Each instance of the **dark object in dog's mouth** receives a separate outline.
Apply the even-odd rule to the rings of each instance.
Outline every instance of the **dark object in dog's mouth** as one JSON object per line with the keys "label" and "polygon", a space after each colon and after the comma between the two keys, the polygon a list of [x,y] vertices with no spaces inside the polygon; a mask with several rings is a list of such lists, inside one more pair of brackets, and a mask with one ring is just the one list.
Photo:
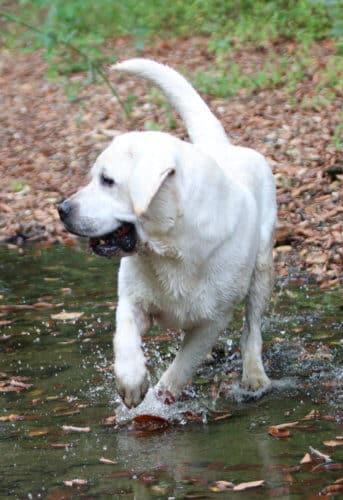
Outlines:
{"label": "dark object in dog's mouth", "polygon": [[107,234],[97,238],[89,238],[89,246],[97,255],[107,257],[118,256],[122,256],[133,253],[136,247],[137,239],[136,231],[134,225],[130,223],[124,223],[113,232]]}

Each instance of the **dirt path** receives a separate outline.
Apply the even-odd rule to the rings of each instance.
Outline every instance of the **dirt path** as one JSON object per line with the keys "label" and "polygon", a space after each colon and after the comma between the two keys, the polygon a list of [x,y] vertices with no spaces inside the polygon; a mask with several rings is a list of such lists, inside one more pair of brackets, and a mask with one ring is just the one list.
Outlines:
{"label": "dirt path", "polygon": [[[75,240],[62,229],[54,204],[86,182],[86,174],[95,157],[117,133],[132,129],[144,129],[154,120],[165,130],[169,130],[170,118],[159,105],[159,99],[149,95],[149,89],[138,81],[112,74],[110,78],[123,98],[133,94],[137,97],[130,122],[126,120],[119,105],[106,86],[90,85],[82,88],[75,103],[68,100],[62,86],[47,80],[45,76],[46,67],[39,52],[24,55],[2,50],[0,58],[0,186],[0,240],[18,244],[28,241],[44,241],[46,245],[58,242],[72,244]],[[221,120],[234,143],[255,148],[266,156],[273,168],[278,189],[279,221],[275,249],[276,271],[284,277],[290,273],[313,275],[323,287],[337,285],[342,278],[342,207],[340,196],[342,181],[342,162],[335,147],[334,135],[338,125],[339,98],[320,106],[313,97],[315,80],[313,76],[297,86],[293,96],[298,104],[292,106],[283,88],[260,91],[251,96],[242,95],[231,99],[214,99],[204,96],[211,108]],[[142,55],[156,58],[171,65],[190,76],[200,68],[211,70],[212,55],[207,50],[207,40],[202,37],[189,40],[163,41],[146,50]],[[263,55],[256,51],[241,53],[234,53],[235,60],[243,61],[247,68],[256,66]],[[334,49],[330,44],[323,42],[314,47],[319,65]],[[124,39],[117,41],[112,50],[123,58],[134,53]],[[180,137],[187,138],[181,123],[176,117],[176,129],[171,131]],[[76,85],[83,75],[75,75],[72,79]]]}

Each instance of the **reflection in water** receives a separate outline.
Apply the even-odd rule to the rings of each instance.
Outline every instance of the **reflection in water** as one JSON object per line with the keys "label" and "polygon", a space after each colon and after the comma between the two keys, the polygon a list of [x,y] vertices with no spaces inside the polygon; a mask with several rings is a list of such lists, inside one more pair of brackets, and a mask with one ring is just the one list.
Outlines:
{"label": "reflection in water", "polygon": [[[294,472],[291,479],[284,471],[284,467],[297,465],[310,446],[326,451],[323,442],[342,433],[338,426],[342,404],[342,324],[339,293],[289,286],[276,297],[273,314],[265,321],[265,365],[273,381],[273,390],[256,400],[238,386],[241,364],[238,350],[240,315],[220,341],[212,360],[202,366],[184,400],[166,408],[151,397],[135,412],[128,412],[118,405],[112,370],[112,337],[114,317],[117,263],[101,259],[70,249],[56,247],[50,250],[31,249],[22,254],[0,248],[0,305],[25,307],[0,308],[0,498],[62,498],[67,495],[106,498],[183,498],[187,495],[216,495],[210,489],[217,480],[238,482],[265,479],[268,489],[240,494],[240,498],[276,497],[281,490],[283,498],[304,498],[304,494],[315,494],[342,474],[340,470],[315,475],[309,467]],[[170,353],[175,351],[178,340],[154,330],[145,344],[153,381],[170,361]],[[170,427],[162,432],[140,434],[124,423],[138,413],[158,414],[173,421]],[[290,437],[284,440],[270,437],[267,432],[269,425],[301,419],[314,408],[327,418],[305,422],[300,429],[292,429]],[[86,479],[88,483],[84,490],[69,490],[62,482],[76,478]],[[84,314],[80,318],[67,321],[52,319],[51,315],[64,311]],[[90,426],[90,433],[69,433],[63,430],[63,425]],[[117,413],[118,427],[103,425],[104,419]],[[233,415],[222,421],[213,421],[216,409]],[[337,464],[342,457],[342,447],[329,451]],[[200,417],[200,422],[186,422],[185,410]],[[115,461],[116,465],[104,465],[99,461],[102,456]],[[33,307],[38,303],[46,303],[45,307]],[[153,341],[156,334],[160,335],[158,342]]]}

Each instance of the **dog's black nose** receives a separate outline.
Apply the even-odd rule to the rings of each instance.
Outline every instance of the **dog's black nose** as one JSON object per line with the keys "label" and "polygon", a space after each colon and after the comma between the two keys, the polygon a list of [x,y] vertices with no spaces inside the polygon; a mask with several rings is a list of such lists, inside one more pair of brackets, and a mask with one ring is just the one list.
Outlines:
{"label": "dog's black nose", "polygon": [[68,200],[65,200],[57,206],[57,207],[59,214],[61,220],[63,221],[67,218],[70,213],[72,209],[72,205],[71,204]]}

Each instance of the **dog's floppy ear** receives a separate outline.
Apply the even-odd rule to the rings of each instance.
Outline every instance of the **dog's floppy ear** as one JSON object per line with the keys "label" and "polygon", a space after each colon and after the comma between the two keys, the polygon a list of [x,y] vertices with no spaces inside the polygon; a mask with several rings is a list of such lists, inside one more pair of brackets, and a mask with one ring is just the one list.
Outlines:
{"label": "dog's floppy ear", "polygon": [[129,190],[135,214],[137,217],[144,215],[148,209],[150,204],[155,196],[167,179],[167,178],[175,174],[175,168],[162,166],[161,164],[153,164],[153,162],[144,168],[143,164],[136,168],[129,182]]}

